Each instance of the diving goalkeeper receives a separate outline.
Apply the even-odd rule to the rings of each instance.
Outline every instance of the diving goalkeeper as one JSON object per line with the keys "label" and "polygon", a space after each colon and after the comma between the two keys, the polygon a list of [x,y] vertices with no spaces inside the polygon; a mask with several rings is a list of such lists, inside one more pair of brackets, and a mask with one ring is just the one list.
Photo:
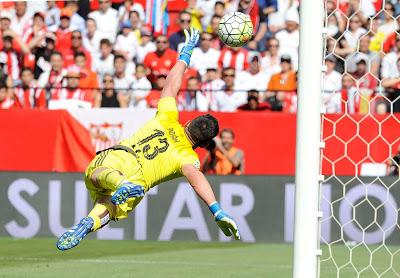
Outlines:
{"label": "diving goalkeeper", "polygon": [[149,189],[165,181],[185,176],[197,194],[208,206],[217,224],[226,236],[233,236],[237,239],[241,239],[235,222],[220,206],[216,200],[212,189],[205,177],[199,170],[200,166],[199,159],[194,150],[197,147],[206,147],[219,131],[218,121],[209,114],[197,117],[183,126],[178,122],[178,112],[175,99],[180,89],[185,69],[189,65],[192,52],[199,38],[199,32],[191,28],[190,33],[185,31],[186,41],[181,51],[177,62],[168,75],[166,83],[161,95],[156,116],[148,122],[131,137],[108,149],[99,152],[86,169],[85,174],[85,183],[91,197],[94,201],[94,207],[88,216],[84,218],[75,226],[61,235],[57,243],[57,248],[63,251],[75,247],[88,233],[93,232],[108,224],[110,220],[119,220],[127,217],[129,212],[133,210]]}

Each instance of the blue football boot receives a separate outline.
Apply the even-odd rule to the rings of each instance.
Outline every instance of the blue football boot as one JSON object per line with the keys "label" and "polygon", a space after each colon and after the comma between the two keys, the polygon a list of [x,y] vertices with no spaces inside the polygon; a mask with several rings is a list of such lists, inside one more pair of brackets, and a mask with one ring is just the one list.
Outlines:
{"label": "blue football boot", "polygon": [[62,251],[68,250],[78,245],[83,238],[92,230],[94,224],[94,220],[90,217],[85,217],[75,226],[66,232],[62,235],[60,237],[57,243],[57,248]]}
{"label": "blue football boot", "polygon": [[111,202],[116,205],[119,205],[125,203],[129,198],[138,197],[144,197],[145,192],[144,191],[144,187],[139,185],[136,185],[130,182],[125,182],[127,183],[122,184],[116,191],[111,198]]}

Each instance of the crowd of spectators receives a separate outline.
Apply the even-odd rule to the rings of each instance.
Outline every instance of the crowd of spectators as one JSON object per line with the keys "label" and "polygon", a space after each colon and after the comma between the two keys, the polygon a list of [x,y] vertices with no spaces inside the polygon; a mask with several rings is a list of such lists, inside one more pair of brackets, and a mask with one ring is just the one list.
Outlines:
{"label": "crowd of spectators", "polygon": [[[84,8],[83,1],[67,1],[63,2],[47,1],[13,2],[3,6],[0,2],[0,109],[19,108],[130,107],[141,109],[156,107],[169,70],[173,67],[185,39],[183,30],[192,27],[202,30],[198,47],[194,49],[190,66],[186,72],[181,91],[177,98],[178,108],[182,110],[217,111],[231,112],[240,110],[296,112],[299,35],[299,0],[188,0],[177,16],[177,32],[156,33],[151,25],[145,23],[147,14],[143,5],[135,0],[118,1],[99,0],[97,9]],[[327,34],[323,100],[327,113],[385,113],[389,111],[400,112],[400,21],[398,4],[380,0],[326,0],[327,21]],[[240,11],[250,15],[256,30],[253,39],[245,48],[231,48],[226,46],[218,39],[217,30],[219,21],[224,14],[232,11]]]}

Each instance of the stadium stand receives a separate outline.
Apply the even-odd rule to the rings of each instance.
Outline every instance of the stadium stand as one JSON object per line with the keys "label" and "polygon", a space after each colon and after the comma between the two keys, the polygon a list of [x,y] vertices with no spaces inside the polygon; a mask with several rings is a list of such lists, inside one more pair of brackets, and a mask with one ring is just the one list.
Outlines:
{"label": "stadium stand", "polygon": [[[107,98],[104,81],[107,74],[112,77],[118,106],[142,109],[155,106],[160,83],[156,81],[166,75],[173,65],[184,38],[182,30],[191,26],[202,30],[201,40],[196,48],[178,100],[188,102],[179,106],[179,110],[222,111],[260,110],[296,112],[296,72],[298,68],[299,24],[298,1],[274,0],[180,1],[97,0],[93,1],[52,1],[0,2],[0,78],[6,82],[9,91],[0,98],[0,109],[29,108],[52,108],[51,103],[61,98],[67,100],[76,98],[87,102],[87,107],[104,107],[101,100]],[[386,114],[392,101],[393,112],[400,112],[400,101],[395,101],[400,89],[398,59],[400,51],[399,22],[399,5],[387,2],[366,0],[356,7],[356,1],[327,0],[328,19],[326,54],[327,73],[325,77],[325,89],[323,94],[328,113],[341,113],[346,109],[351,113],[367,113],[366,101],[351,98],[353,90],[361,88],[371,101],[372,113]],[[220,16],[229,11],[241,11],[249,14],[256,28],[253,40],[244,48],[234,49],[223,46],[216,36],[216,29]],[[65,93],[60,95],[60,91],[69,91],[71,84],[77,83],[69,79],[79,79],[79,94]],[[189,79],[197,88],[189,95],[186,86]],[[231,67],[234,71],[233,80],[223,74]],[[246,105],[250,95],[257,105]],[[340,99],[347,100],[346,105]],[[139,74],[134,72],[139,68]]]}

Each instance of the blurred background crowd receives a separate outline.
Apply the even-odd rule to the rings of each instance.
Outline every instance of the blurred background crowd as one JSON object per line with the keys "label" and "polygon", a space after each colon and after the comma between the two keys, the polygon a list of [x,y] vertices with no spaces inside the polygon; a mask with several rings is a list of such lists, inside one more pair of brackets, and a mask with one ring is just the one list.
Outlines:
{"label": "blurred background crowd", "polygon": [[[23,108],[128,107],[143,109],[156,107],[168,72],[176,61],[177,55],[184,41],[183,30],[193,26],[201,31],[199,45],[194,51],[177,102],[180,110],[218,111],[229,112],[244,110],[296,112],[299,35],[299,0],[172,0],[107,0],[85,1],[56,1],[1,2],[0,8],[0,109]],[[375,113],[400,112],[400,17],[400,6],[397,1],[369,0],[327,0],[326,51],[323,99],[328,113]],[[217,35],[218,23],[222,16],[230,11],[239,11],[250,15],[255,29],[253,40],[244,48],[230,48],[222,44]]]}

